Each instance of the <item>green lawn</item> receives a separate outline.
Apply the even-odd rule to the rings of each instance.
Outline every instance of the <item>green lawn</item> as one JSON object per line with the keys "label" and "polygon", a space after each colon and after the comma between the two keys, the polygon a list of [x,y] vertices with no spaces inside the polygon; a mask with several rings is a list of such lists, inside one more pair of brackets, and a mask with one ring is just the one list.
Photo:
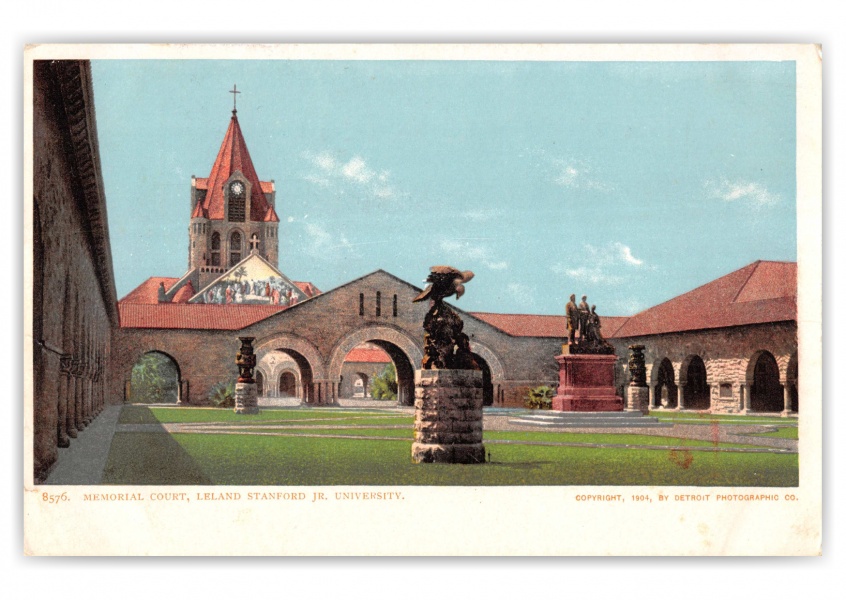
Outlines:
{"label": "green lawn", "polygon": [[[496,444],[494,440],[710,446],[711,442],[645,435],[532,432],[484,432],[492,462],[481,465],[416,465],[411,463],[411,416],[391,416],[386,420],[378,418],[379,412],[288,410],[267,410],[257,415],[235,415],[231,410],[125,407],[120,422],[153,424],[163,422],[248,424],[251,431],[277,431],[266,427],[277,421],[295,426],[287,432],[406,438],[397,440],[327,438],[203,433],[115,433],[102,482],[109,484],[366,485],[688,485],[711,486],[796,486],[798,482],[798,455],[789,455],[679,450],[661,450]],[[305,428],[302,419],[321,418],[310,425],[368,424],[373,419],[377,427],[354,429]],[[377,425],[398,422],[408,427],[400,429],[381,428]]]}
{"label": "green lawn", "polygon": [[[513,441],[589,444],[607,444],[641,446],[681,446],[719,448],[762,448],[765,446],[724,442],[715,443],[711,441],[652,435],[620,434],[602,434],[512,431],[484,431],[484,440],[493,442],[498,440]],[[287,434],[306,434],[352,436],[380,437],[413,439],[413,430],[410,426],[403,428],[336,428],[322,427],[273,429],[257,425],[249,430],[264,433]]]}
{"label": "green lawn", "polygon": [[798,427],[786,427],[784,428],[779,428],[773,432],[769,432],[748,434],[763,437],[769,437],[787,439],[798,440]]}
{"label": "green lawn", "polygon": [[362,419],[375,419],[371,424],[388,423],[392,424],[413,423],[414,417],[388,412],[351,410],[299,409],[264,409],[257,414],[251,415],[237,414],[231,409],[193,408],[165,408],[127,405],[123,407],[118,424],[194,423],[209,423],[213,422],[247,424],[255,422],[306,420],[310,421],[317,420],[348,420],[352,423],[369,424],[362,422]]}
{"label": "green lawn", "polygon": [[658,411],[650,411],[649,416],[658,418],[660,422],[671,422],[700,423],[705,424],[713,422],[718,422],[728,424],[732,423],[741,424],[768,424],[777,425],[794,424],[798,423],[798,418],[785,418],[778,416],[744,415],[721,415],[702,413],[681,413]]}

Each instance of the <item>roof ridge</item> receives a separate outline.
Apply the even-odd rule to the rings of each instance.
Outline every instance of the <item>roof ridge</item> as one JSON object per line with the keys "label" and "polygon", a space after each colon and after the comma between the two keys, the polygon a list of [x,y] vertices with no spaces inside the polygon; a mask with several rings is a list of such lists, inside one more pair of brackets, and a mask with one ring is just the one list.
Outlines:
{"label": "roof ridge", "polygon": [[737,299],[743,291],[743,290],[749,282],[752,277],[757,270],[760,265],[762,261],[758,260],[753,263],[754,266],[751,270],[747,278],[739,288],[737,292],[730,302],[732,304],[736,303]]}

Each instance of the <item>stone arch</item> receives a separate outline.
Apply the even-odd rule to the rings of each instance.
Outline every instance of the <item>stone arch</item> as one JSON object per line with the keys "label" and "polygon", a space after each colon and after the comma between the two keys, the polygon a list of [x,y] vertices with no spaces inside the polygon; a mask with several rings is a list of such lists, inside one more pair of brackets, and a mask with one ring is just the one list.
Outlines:
{"label": "stone arch", "polygon": [[136,394],[139,392],[133,387],[138,387],[139,383],[134,381],[135,371],[136,367],[139,366],[144,358],[150,355],[159,355],[165,357],[175,370],[175,379],[172,384],[167,386],[165,390],[167,397],[172,392],[175,403],[181,403],[183,383],[181,368],[178,361],[170,353],[157,349],[153,349],[139,354],[136,359],[131,365],[127,379],[130,383],[126,400],[136,402],[141,400]]}
{"label": "stone arch", "polygon": [[255,352],[257,355],[261,351],[281,350],[291,355],[290,350],[304,357],[308,363],[315,379],[326,379],[326,371],[324,358],[316,346],[307,340],[294,334],[282,333],[284,334],[273,334],[255,341],[254,344]]}
{"label": "stone arch", "polygon": [[398,392],[398,404],[405,405],[413,405],[414,397],[414,371],[422,362],[423,355],[422,350],[406,333],[396,328],[385,326],[367,326],[353,331],[340,340],[335,346],[331,354],[328,370],[330,380],[336,387],[340,382],[341,372],[345,358],[350,351],[360,344],[367,342],[373,343],[381,348],[389,355],[395,366],[397,374]]}
{"label": "stone arch", "polygon": [[790,410],[799,413],[799,387],[798,378],[799,374],[798,367],[798,352],[793,352],[790,356],[786,368],[786,385],[789,386],[791,394],[790,399]]}
{"label": "stone arch", "polygon": [[710,409],[711,401],[710,387],[705,359],[700,354],[691,354],[686,357],[682,363],[682,367],[678,385],[683,388],[683,407],[694,410],[705,410]]}
{"label": "stone arch", "polygon": [[766,350],[757,350],[752,356],[747,364],[746,375],[746,381],[749,391],[749,410],[757,412],[780,412],[784,407],[784,388],[781,382],[781,370],[775,357],[772,353]]}
{"label": "stone arch", "polygon": [[279,374],[277,379],[278,395],[281,397],[296,397],[300,391],[299,379],[296,372],[291,369],[283,369]]}
{"label": "stone arch", "polygon": [[666,356],[659,361],[653,362],[650,378],[650,386],[652,390],[653,398],[653,405],[657,407],[674,408],[677,406],[678,394],[678,389],[675,369],[672,362]]}
{"label": "stone arch", "polygon": [[[362,384],[362,397],[365,398],[369,397],[369,388],[370,378],[367,373],[361,372],[356,372],[355,375],[361,380]],[[353,392],[353,396],[355,398],[356,386],[354,381],[352,386]]]}
{"label": "stone arch", "polygon": [[309,404],[322,404],[331,403],[334,398],[331,387],[326,380],[325,362],[317,347],[305,339],[290,333],[272,334],[257,341],[254,345],[256,353],[272,350],[280,350],[292,357],[300,372],[300,380],[302,388],[302,399]]}
{"label": "stone arch", "polygon": [[504,372],[501,362],[495,353],[485,346],[475,341],[471,341],[471,350],[477,362],[482,367],[483,375],[483,406],[491,406],[502,403]]}
{"label": "stone arch", "polygon": [[262,396],[266,396],[268,391],[267,387],[269,382],[267,377],[264,371],[257,367],[255,370],[255,380],[257,388],[257,395],[261,397]]}

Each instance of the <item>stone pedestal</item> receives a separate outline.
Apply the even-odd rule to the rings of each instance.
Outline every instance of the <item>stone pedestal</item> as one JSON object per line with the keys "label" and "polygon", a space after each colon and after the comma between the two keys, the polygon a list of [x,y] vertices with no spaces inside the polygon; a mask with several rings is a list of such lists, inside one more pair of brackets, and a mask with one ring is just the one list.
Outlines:
{"label": "stone pedestal", "polygon": [[254,383],[240,383],[235,384],[235,405],[234,412],[240,414],[259,414],[257,390],[257,385]]}
{"label": "stone pedestal", "polygon": [[622,398],[616,394],[614,368],[618,358],[614,355],[602,354],[564,354],[556,357],[559,367],[559,381],[558,394],[552,399],[552,408],[556,411],[595,412],[623,411],[624,407]]}
{"label": "stone pedestal", "polygon": [[626,386],[626,398],[625,411],[630,412],[638,412],[645,415],[649,413],[649,387],[631,386]]}
{"label": "stone pedestal", "polygon": [[485,463],[485,450],[482,441],[483,397],[482,372],[473,370],[441,369],[437,370],[419,370],[415,372],[415,440],[412,446],[412,461],[416,463],[451,463],[472,464]]}

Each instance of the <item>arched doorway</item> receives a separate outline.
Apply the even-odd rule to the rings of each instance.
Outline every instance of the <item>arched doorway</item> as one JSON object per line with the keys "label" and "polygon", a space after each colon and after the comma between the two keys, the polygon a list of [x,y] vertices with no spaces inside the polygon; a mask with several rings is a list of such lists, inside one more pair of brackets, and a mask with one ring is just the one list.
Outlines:
{"label": "arched doorway", "polygon": [[494,403],[494,389],[491,370],[487,362],[479,355],[475,353],[471,353],[476,362],[481,368],[482,372],[483,386],[483,406],[492,406]]}
{"label": "arched doorway", "polygon": [[684,408],[696,410],[706,410],[710,408],[710,387],[707,383],[707,374],[705,364],[701,357],[697,356],[693,356],[688,363],[686,374],[686,383],[684,387]]}
{"label": "arched doorway", "polygon": [[280,375],[279,382],[279,396],[284,398],[287,397],[295,397],[297,394],[297,384],[296,375],[291,371],[285,371]]}
{"label": "arched doorway", "polygon": [[414,402],[414,365],[420,365],[422,361],[422,350],[403,332],[394,328],[383,326],[372,326],[360,329],[348,335],[337,344],[332,352],[328,372],[330,379],[337,382],[341,381],[343,365],[346,357],[353,348],[365,343],[374,345],[386,353],[390,359],[396,372],[397,398],[397,405],[412,406]]}
{"label": "arched doorway", "polygon": [[179,367],[175,360],[167,354],[157,351],[146,352],[133,366],[130,375],[129,393],[127,401],[131,403],[141,403],[145,404],[156,403],[177,403],[180,398],[180,388],[181,376]]}
{"label": "arched doorway", "polygon": [[260,397],[264,396],[264,376],[261,371],[255,371],[255,379],[257,390],[257,395]]}
{"label": "arched doorway", "polygon": [[654,380],[655,382],[653,389],[655,405],[666,408],[676,408],[678,398],[674,372],[672,364],[668,358],[664,358],[659,364],[657,374]]}
{"label": "arched doorway", "polygon": [[369,378],[367,374],[362,372],[357,372],[355,380],[353,382],[353,392],[352,394],[353,398],[365,398],[370,397],[369,382]]}
{"label": "arched doorway", "polygon": [[750,393],[750,410],[757,412],[781,412],[784,408],[784,397],[783,387],[780,383],[778,365],[772,354],[766,351],[762,351],[757,358],[754,363]]}

